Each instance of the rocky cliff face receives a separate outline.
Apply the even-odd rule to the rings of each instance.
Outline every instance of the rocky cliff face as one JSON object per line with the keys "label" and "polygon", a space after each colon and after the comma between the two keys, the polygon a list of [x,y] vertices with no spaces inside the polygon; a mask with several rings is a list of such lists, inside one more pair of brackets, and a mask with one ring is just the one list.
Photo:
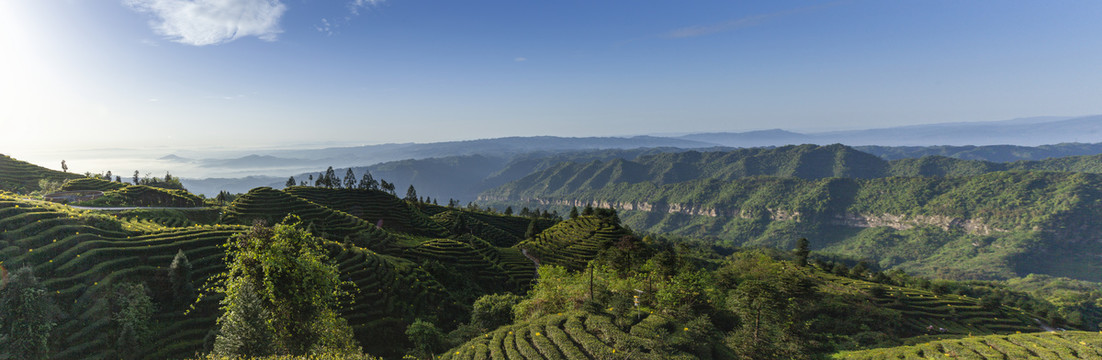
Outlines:
{"label": "rocky cliff face", "polygon": [[[1007,230],[991,226],[978,219],[967,219],[937,215],[913,215],[844,213],[833,216],[829,224],[861,228],[888,227],[898,230],[905,230],[920,226],[935,226],[945,230],[959,229],[973,235],[989,235]],[[572,206],[583,207],[587,205],[603,208],[610,208],[623,211],[640,211],[715,217],[717,216],[736,217],[750,219],[760,217],[747,210],[736,208],[726,209],[690,204],[672,204],[641,202],[622,202],[598,200],[591,201],[581,200],[572,200],[526,199],[522,202],[536,203],[545,206]],[[766,209],[770,221],[804,221],[803,216],[800,212],[781,209]],[[480,197],[480,201],[494,200]]]}
{"label": "rocky cliff face", "polygon": [[913,228],[917,226],[935,226],[944,230],[959,229],[971,234],[980,235],[989,235],[996,232],[1006,232],[1006,230],[990,226],[977,219],[966,219],[937,215],[901,215],[885,214],[875,215],[846,213],[834,216],[831,224],[836,225],[865,228],[874,227],[888,227],[898,230],[904,230]]}

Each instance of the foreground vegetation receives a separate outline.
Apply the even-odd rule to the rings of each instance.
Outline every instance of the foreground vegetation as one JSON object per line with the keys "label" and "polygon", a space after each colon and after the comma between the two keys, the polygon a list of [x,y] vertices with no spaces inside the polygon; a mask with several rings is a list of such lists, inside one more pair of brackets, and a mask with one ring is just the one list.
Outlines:
{"label": "foreground vegetation", "polygon": [[[1007,281],[965,281],[932,280],[823,252],[820,240],[791,238],[779,247],[733,247],[706,240],[637,233],[620,223],[637,215],[590,207],[561,219],[545,211],[522,209],[523,217],[471,206],[438,206],[412,195],[402,200],[388,190],[294,186],[284,190],[257,188],[225,204],[203,201],[207,207],[113,211],[81,210],[1,191],[0,197],[0,358],[53,359],[274,358],[369,359],[374,355],[386,358],[597,359],[807,359],[874,354],[912,354],[905,346],[943,350],[957,345],[926,342],[985,336],[1013,337],[1042,330],[1041,325],[1094,331],[1102,320],[1097,283],[1036,275]],[[762,179],[782,186],[816,184],[820,191],[796,202],[807,215],[831,206],[810,201],[820,194],[837,194],[848,182]],[[62,185],[111,192],[150,186],[80,179]],[[1041,194],[1075,176],[1041,175],[1025,178]],[[963,206],[968,211],[994,210],[1003,199],[996,197]],[[1089,333],[1068,333],[1065,337],[1090,344]],[[1073,186],[1066,190],[1086,199],[1090,188]],[[1023,218],[999,213],[1009,223]],[[1061,198],[1056,206],[1078,206]],[[1040,194],[1033,203],[1050,201]]]}

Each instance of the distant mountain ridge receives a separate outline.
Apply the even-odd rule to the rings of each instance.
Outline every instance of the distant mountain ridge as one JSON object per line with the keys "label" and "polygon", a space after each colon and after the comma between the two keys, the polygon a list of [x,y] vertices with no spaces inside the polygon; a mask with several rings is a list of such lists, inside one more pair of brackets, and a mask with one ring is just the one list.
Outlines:
{"label": "distant mountain ridge", "polygon": [[813,143],[818,144],[841,143],[849,145],[912,146],[967,145],[1005,145],[1034,146],[1072,142],[1091,143],[1102,142],[1102,115],[1078,117],[1039,117],[987,122],[966,122],[931,124],[860,130],[836,131],[804,134],[781,130],[772,130],[737,133],[710,133],[694,134],[678,137],[685,140],[704,141],[724,146],[745,147]]}
{"label": "distant mountain ridge", "polygon": [[842,178],[868,179],[895,176],[968,176],[1000,171],[1019,170],[1102,173],[1102,155],[1076,156],[1033,161],[1020,161],[1009,163],[957,159],[940,156],[930,156],[889,161],[849,146],[836,144],[827,146],[805,145],[706,152],[692,151],[647,155],[634,160],[615,159],[607,161],[565,162],[528,175],[515,181],[487,191],[479,196],[480,200],[506,201],[532,198],[569,196],[578,192],[603,189],[619,184],[649,183],[658,186],[702,179],[727,181],[756,176],[794,177],[803,179]]}
{"label": "distant mountain ridge", "polygon": [[1072,156],[1093,155],[1102,153],[1102,143],[1085,144],[1081,143],[1063,143],[1052,145],[1042,145],[1033,147],[1012,145],[960,146],[902,146],[898,147],[880,146],[855,146],[858,150],[876,155],[889,160],[895,160],[907,158],[918,158],[926,156],[941,156],[969,160],[979,160],[995,162],[1009,162],[1025,160],[1041,160],[1052,158]]}
{"label": "distant mountain ridge", "polygon": [[[388,144],[316,149],[259,151],[247,156],[228,159],[211,159],[193,160],[171,155],[162,159],[169,161],[198,161],[205,169],[252,169],[282,179],[295,174],[315,173],[329,167],[358,169],[373,165],[388,178],[401,185],[408,184],[407,180],[421,179],[436,197],[472,198],[479,192],[528,175],[519,173],[521,163],[548,163],[533,160],[534,156],[551,156],[561,153],[642,149],[664,149],[665,153],[695,149],[769,147],[796,144],[830,144],[865,145],[857,149],[892,160],[930,155],[1000,162],[1102,153],[1102,115],[1078,117],[1039,117],[990,122],[962,122],[875,129],[802,134],[779,129],[743,132],[698,133],[676,137],[646,136],[624,137],[558,137],[552,136],[512,137],[431,143]],[[460,185],[450,184],[428,185],[429,181],[441,180],[415,175],[437,171],[428,169],[440,160],[418,161],[432,158],[441,159],[462,156],[479,156],[495,159],[496,166],[518,160],[516,164],[490,171],[489,164],[479,164],[472,173],[463,166],[449,166]],[[240,193],[256,186],[282,186],[282,181],[260,181],[259,177],[255,181],[236,179],[209,179],[201,186],[187,185],[211,197],[222,189]],[[543,168],[522,168],[533,172]],[[458,160],[447,160],[443,163],[457,163]],[[185,179],[185,184],[197,180]]]}

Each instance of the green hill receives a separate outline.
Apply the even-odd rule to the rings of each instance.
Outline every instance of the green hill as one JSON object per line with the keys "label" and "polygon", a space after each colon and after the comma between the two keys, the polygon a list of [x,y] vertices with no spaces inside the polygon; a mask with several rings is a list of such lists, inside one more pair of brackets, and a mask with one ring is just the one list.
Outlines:
{"label": "green hill", "polygon": [[329,208],[347,213],[373,224],[381,223],[383,228],[392,231],[400,232],[432,237],[439,237],[446,236],[447,231],[431,220],[417,208],[394,196],[378,190],[340,189],[330,189],[314,187],[294,186],[283,190],[287,193]]}
{"label": "green hill", "polygon": [[611,246],[622,237],[631,233],[610,220],[593,216],[583,216],[576,219],[565,220],[538,234],[535,238],[526,240],[516,245],[517,248],[525,250],[542,264],[557,265],[576,270],[585,268],[588,262],[597,257],[599,252]]}
{"label": "green hill", "polygon": [[203,199],[185,190],[175,189],[167,189],[143,185],[127,185],[113,190],[105,191],[103,196],[92,200],[81,202],[75,205],[98,207],[130,207],[134,206],[145,207],[200,207],[204,205]]}
{"label": "green hill", "polygon": [[62,184],[61,189],[65,191],[77,191],[86,190],[103,191],[118,190],[126,187],[127,184],[117,182],[109,181],[103,179],[91,177],[83,177],[81,178],[71,179]]}
{"label": "green hill", "polygon": [[62,182],[72,179],[84,178],[83,175],[61,172],[49,169],[15,159],[6,155],[0,154],[0,190],[18,193],[27,193],[32,191],[39,190],[39,180],[48,180]]}
{"label": "green hill", "polygon": [[889,161],[844,145],[835,144],[826,146],[810,145],[792,145],[775,148],[756,148],[707,152],[690,151],[643,156],[635,160],[614,159],[605,161],[594,160],[589,162],[561,162],[546,169],[534,172],[520,179],[486,191],[480,195],[480,200],[510,201],[554,197],[567,197],[580,192],[594,191],[618,185],[646,183],[657,186],[707,179],[729,181],[756,176],[792,177],[804,179],[843,178],[869,179],[896,176],[970,176],[993,172],[1018,170],[1102,173],[1102,155],[1077,156],[1005,163],[959,159],[942,156],[930,156],[900,159]]}
{"label": "green hill", "polygon": [[[171,227],[135,227],[132,221],[121,221],[113,217],[42,202],[28,202],[0,194],[0,266],[13,268],[17,265],[30,265],[68,316],[58,326],[57,332],[66,335],[57,341],[61,351],[53,357],[61,359],[116,358],[112,337],[116,334],[110,319],[109,294],[114,284],[125,282],[142,282],[148,286],[158,310],[154,317],[153,341],[145,347],[139,358],[179,358],[192,355],[201,349],[218,316],[217,298],[208,298],[196,304],[197,309],[184,316],[184,308],[172,302],[165,271],[178,250],[183,250],[190,259],[196,284],[200,284],[223,269],[223,246],[226,240],[246,228],[234,225]],[[327,247],[342,276],[356,285],[353,300],[342,313],[352,326],[361,345],[375,353],[394,355],[388,349],[403,346],[405,322],[416,314],[439,313],[442,322],[466,314],[453,295],[415,262],[402,258],[383,255],[367,249],[330,242]],[[490,273],[498,278],[507,278],[503,273]]]}
{"label": "green hill", "polygon": [[1030,333],[1007,335],[992,335],[940,340],[916,345],[867,350],[842,352],[834,355],[833,359],[859,360],[900,359],[967,359],[984,360],[1007,359],[1095,359],[1102,358],[1102,335],[1093,332],[1067,331],[1065,332]]}
{"label": "green hill", "polygon": [[[418,345],[406,331],[420,319],[441,329],[437,351],[443,358],[614,359],[626,358],[725,359],[758,346],[779,353],[826,355],[839,350],[921,343],[935,338],[1037,331],[1033,317],[1090,330],[1099,322],[1096,283],[1034,276],[1007,282],[932,282],[897,272],[881,273],[822,262],[834,253],[857,254],[900,268],[995,277],[1033,269],[1080,271],[1098,254],[1092,244],[1099,189],[1097,175],[1029,172],[1002,172],[969,177],[939,178],[802,179],[754,176],[738,182],[679,182],[632,192],[636,185],[623,185],[623,195],[663,195],[665,212],[623,211],[619,214],[603,210],[563,221],[496,214],[492,211],[408,202],[380,192],[296,187],[283,191],[258,187],[222,207],[187,209],[138,209],[122,211],[87,211],[0,192],[0,272],[30,266],[61,313],[49,344],[56,359],[192,358],[209,350],[220,313],[218,292],[205,292],[198,302],[191,294],[178,294],[167,269],[179,251],[191,261],[191,281],[200,289],[225,269],[226,245],[258,220],[273,224],[292,214],[323,241],[322,247],[350,293],[339,309],[365,352],[397,359]],[[812,265],[795,265],[789,252],[717,247],[710,241],[652,235],[641,238],[619,222],[654,221],[683,233],[721,231],[746,238],[745,244],[789,246],[795,236],[814,233]],[[122,350],[117,284],[144,283],[154,307],[147,340],[131,350]],[[474,315],[486,313],[475,301],[491,293],[515,300],[501,309],[513,320],[476,327]],[[98,188],[137,200],[145,186],[117,187],[103,180],[70,181],[72,188]],[[911,228],[862,227],[852,214],[898,213],[906,217],[881,217],[879,225],[924,221]],[[747,342],[752,316],[766,303],[765,341]],[[1039,248],[1069,261],[1057,263],[1030,258]],[[719,210],[723,205],[739,209],[731,214]],[[1066,248],[1046,246],[1064,240]]]}
{"label": "green hill", "polygon": [[578,311],[550,315],[502,327],[478,337],[447,351],[439,358],[443,360],[458,359],[567,359],[702,359],[691,352],[711,344],[694,343],[694,334],[690,333],[673,319],[661,315],[645,314],[631,320],[630,324],[622,324],[615,315],[604,313],[590,313]]}
{"label": "green hill", "polygon": [[[885,267],[898,267],[923,274],[960,278],[1006,278],[1036,273],[1100,281],[1102,246],[1091,240],[1102,236],[1102,228],[1095,220],[1102,212],[1102,175],[1043,172],[997,172],[973,176],[949,177],[897,177],[866,179],[829,179],[809,180],[791,177],[754,177],[733,181],[717,179],[696,180],[658,186],[650,182],[613,184],[599,189],[539,197],[532,202],[556,204],[561,211],[588,203],[620,210],[625,224],[640,230],[689,236],[712,236],[729,244],[791,248],[800,236],[812,239],[813,248],[868,259]],[[523,205],[532,203],[502,201],[495,204]]]}
{"label": "green hill", "polygon": [[1087,144],[1081,143],[1063,143],[1059,144],[1034,146],[997,145],[975,146],[856,146],[855,148],[861,151],[876,155],[888,160],[895,160],[907,158],[917,158],[929,156],[937,156],[948,157],[966,160],[979,160],[995,162],[1009,162],[1035,160],[1041,160],[1052,158],[1089,155],[1096,155],[1102,153],[1102,143]]}
{"label": "green hill", "polygon": [[372,224],[352,215],[325,207],[283,191],[264,187],[254,189],[238,198],[226,208],[223,214],[223,222],[233,224],[250,225],[259,220],[268,224],[274,224],[291,214],[298,216],[318,235],[330,239],[355,238],[352,243],[377,251],[385,251],[397,241],[388,233]]}

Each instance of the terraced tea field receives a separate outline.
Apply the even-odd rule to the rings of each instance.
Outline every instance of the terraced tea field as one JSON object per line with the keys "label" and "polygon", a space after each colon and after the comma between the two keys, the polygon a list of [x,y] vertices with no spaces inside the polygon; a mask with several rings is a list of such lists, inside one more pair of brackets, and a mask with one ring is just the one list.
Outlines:
{"label": "terraced tea field", "polygon": [[98,178],[82,177],[82,178],[67,180],[62,186],[62,190],[69,191],[94,190],[95,191],[107,191],[121,189],[127,186],[127,184],[109,181]]}
{"label": "terraced tea field", "polygon": [[[119,220],[114,217],[43,202],[31,202],[0,194],[0,265],[10,269],[25,264],[30,266],[68,316],[58,326],[57,331],[68,335],[58,343],[64,349],[54,356],[61,359],[114,358],[114,331],[108,300],[114,285],[123,282],[141,282],[147,285],[158,309],[155,318],[153,340],[138,357],[155,358],[179,358],[189,356],[200,350],[219,313],[216,297],[206,297],[186,316],[183,308],[171,304],[166,271],[178,250],[183,250],[191,261],[196,286],[224,269],[223,243],[247,228],[239,225],[196,225],[173,227],[142,219]],[[404,341],[404,320],[419,314],[465,314],[463,307],[454,301],[448,291],[413,261],[380,254],[370,249],[327,242],[325,247],[340,270],[342,278],[354,284],[353,296],[342,311],[365,349],[385,347]],[[487,271],[486,275],[503,284],[507,276]],[[396,328],[391,336],[381,336],[378,329]],[[465,255],[482,257],[482,253],[472,248]]]}
{"label": "terraced tea field", "polygon": [[[108,303],[113,285],[123,282],[143,282],[148,285],[154,298],[164,300],[166,271],[177,251],[183,250],[192,263],[194,279],[205,279],[223,269],[222,243],[245,228],[238,226],[196,226],[184,228],[162,228],[149,232],[126,230],[111,217],[69,210],[56,205],[24,201],[8,197],[0,197],[0,265],[10,268],[25,265],[33,267],[36,275],[53,294],[53,298],[67,315],[58,325],[58,332],[70,335],[60,340],[63,349],[55,358],[94,358],[87,354],[96,354],[100,358],[113,358],[113,332]],[[202,339],[215,320],[215,301],[204,301],[191,316],[183,316],[183,309],[158,312],[154,329],[155,338],[173,347],[146,347],[151,357],[191,355],[202,343]],[[180,326],[188,325],[201,331],[181,331]]]}
{"label": "terraced tea field", "polygon": [[295,186],[284,189],[284,192],[332,209],[347,213],[373,224],[382,223],[382,228],[392,231],[431,237],[443,237],[447,235],[447,231],[415,207],[400,199],[385,192],[376,190],[342,189],[332,189],[313,187]]}
{"label": "terraced tea field", "polygon": [[986,309],[981,306],[979,299],[950,294],[935,294],[925,290],[896,286],[885,285],[829,275],[828,280],[834,282],[866,291],[874,287],[880,287],[884,290],[882,295],[874,298],[878,305],[898,311],[903,314],[903,330],[905,336],[949,334],[966,335],[1003,334],[1019,332],[1033,332],[1041,330],[1024,311],[1004,306],[994,309]]}
{"label": "terraced tea field", "polygon": [[1102,333],[1074,331],[1060,332],[1028,333],[1021,334],[980,336],[941,340],[917,345],[857,351],[842,352],[834,355],[833,359],[858,360],[906,359],[966,359],[973,360],[1018,359],[1102,359]]}
{"label": "terraced tea field", "polygon": [[6,155],[0,154],[0,190],[19,192],[28,192],[38,190],[38,181],[41,179],[47,179],[62,182],[66,180],[83,178],[83,175],[62,172],[49,169],[12,158]]}
{"label": "terraced tea field", "polygon": [[580,360],[585,359],[698,359],[694,354],[683,351],[684,347],[692,347],[692,335],[686,329],[660,315],[650,315],[629,326],[619,326],[611,315],[575,311],[566,313],[551,315],[520,323],[504,326],[445,352],[439,359],[446,360],[472,359],[517,360],[554,359]]}
{"label": "terraced tea field", "polygon": [[285,192],[266,187],[254,189],[236,199],[224,212],[223,222],[246,225],[250,225],[258,219],[268,224],[276,224],[288,215],[295,214],[317,235],[333,240],[355,237],[357,246],[369,248],[378,251],[384,251],[396,241],[389,233],[362,219],[349,214],[331,209]]}
{"label": "terraced tea field", "polygon": [[496,246],[506,247],[515,245],[521,241],[521,237],[516,236],[506,231],[482,221],[466,212],[452,210],[433,215],[432,219],[444,227],[464,234],[468,233],[478,237]]}
{"label": "terraced tea field", "polygon": [[595,258],[598,253],[624,236],[629,234],[625,229],[607,220],[592,216],[583,216],[576,219],[563,221],[540,233],[534,238],[522,242],[515,247],[528,251],[539,260],[541,264],[551,264],[563,266],[572,270],[577,270],[585,268],[589,260]]}
{"label": "terraced tea field", "polygon": [[[418,204],[421,211],[430,216],[435,216],[442,213],[455,211],[493,227],[506,233],[513,238],[522,239],[527,231],[529,225],[532,221],[536,221],[537,230],[547,229],[557,223],[557,220],[538,218],[535,219],[527,217],[492,214],[479,211],[471,211],[460,208],[451,208],[437,205],[427,204]],[[494,239],[483,237],[488,241],[494,242]],[[497,246],[511,246],[511,244]]]}

